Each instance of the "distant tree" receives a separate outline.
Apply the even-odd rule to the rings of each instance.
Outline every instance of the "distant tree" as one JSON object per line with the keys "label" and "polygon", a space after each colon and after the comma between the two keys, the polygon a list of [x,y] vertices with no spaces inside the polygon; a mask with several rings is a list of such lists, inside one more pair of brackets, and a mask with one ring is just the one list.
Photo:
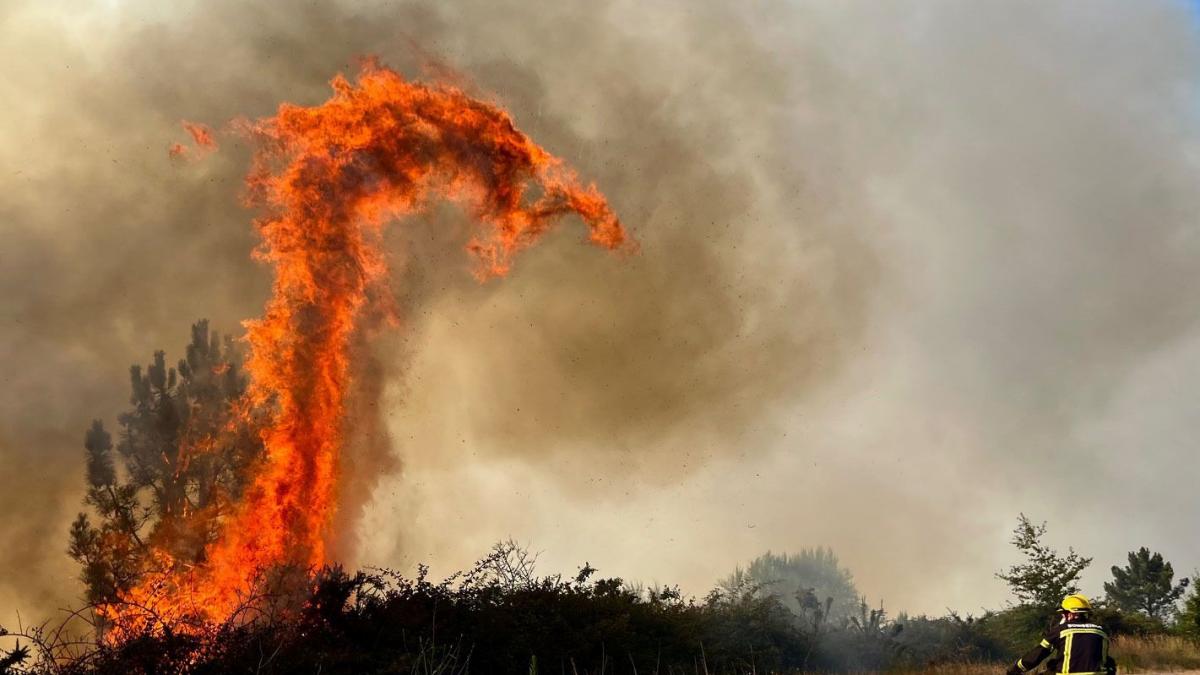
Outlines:
{"label": "distant tree", "polygon": [[247,378],[241,373],[241,355],[234,340],[209,331],[207,320],[192,325],[192,338],[176,368],[168,368],[161,350],[145,370],[136,365],[131,368],[131,409],[119,416],[120,436],[116,445],[101,421],[95,420],[85,434],[87,492],[84,500],[87,510],[80,513],[70,529],[68,553],[81,565],[89,603],[104,603],[117,599],[122,591],[131,587],[145,570],[152,551],[168,554],[177,564],[191,565],[202,561],[206,545],[215,535],[219,520],[242,489],[247,466],[261,452],[261,442],[249,417],[241,407]]}
{"label": "distant tree", "polygon": [[997,573],[997,577],[1007,582],[1021,604],[1048,608],[1056,606],[1064,596],[1079,592],[1078,581],[1082,573],[1091,563],[1093,559],[1081,557],[1071,547],[1065,556],[1052,549],[1041,540],[1047,532],[1047,524],[1034,525],[1024,514],[1020,514],[1011,542],[1025,557],[1025,562],[1012,566],[1008,570]]}
{"label": "distant tree", "polygon": [[1138,612],[1164,622],[1176,612],[1176,604],[1187,588],[1189,581],[1186,577],[1175,584],[1173,566],[1164,560],[1160,553],[1153,553],[1145,546],[1128,553],[1128,565],[1124,568],[1112,566],[1113,581],[1104,584],[1108,602],[1121,610]]}
{"label": "distant tree", "polygon": [[736,595],[760,593],[774,595],[797,616],[809,616],[820,613],[820,620],[845,620],[859,611],[860,596],[849,570],[840,566],[838,559],[830,548],[801,549],[797,554],[776,554],[769,551],[755,559],[744,569],[740,567],[719,583],[719,587],[728,594]]}
{"label": "distant tree", "polygon": [[1177,616],[1173,627],[1176,632],[1194,638],[1200,638],[1200,581],[1196,580],[1200,577],[1200,573],[1193,575],[1190,585],[1191,591],[1184,600],[1182,609]]}

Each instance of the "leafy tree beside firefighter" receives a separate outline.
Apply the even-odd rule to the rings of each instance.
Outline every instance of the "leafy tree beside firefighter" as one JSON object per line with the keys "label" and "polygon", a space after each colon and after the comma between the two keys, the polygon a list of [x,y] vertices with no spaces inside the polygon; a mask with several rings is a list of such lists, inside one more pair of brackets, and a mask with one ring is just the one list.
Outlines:
{"label": "leafy tree beside firefighter", "polygon": [[1093,560],[1080,556],[1071,548],[1065,556],[1049,546],[1043,540],[1047,530],[1045,523],[1037,525],[1021,514],[1011,542],[1025,557],[1025,561],[996,575],[1008,583],[1016,596],[1037,614],[1057,605],[1058,620],[1044,631],[1038,644],[1026,653],[1009,668],[1008,675],[1017,675],[1032,671],[1045,663],[1048,671],[1068,675],[1111,675],[1116,673],[1115,662],[1109,653],[1110,638],[1107,630],[1095,619],[1091,601],[1079,593],[1078,579]]}

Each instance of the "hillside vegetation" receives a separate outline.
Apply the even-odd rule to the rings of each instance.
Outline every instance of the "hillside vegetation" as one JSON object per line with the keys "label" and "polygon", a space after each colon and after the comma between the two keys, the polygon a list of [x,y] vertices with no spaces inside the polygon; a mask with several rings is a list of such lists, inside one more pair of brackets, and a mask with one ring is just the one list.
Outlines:
{"label": "hillside vegetation", "polygon": [[[894,617],[861,601],[856,611],[841,617],[831,614],[832,599],[815,603],[810,589],[801,589],[796,603],[783,602],[778,585],[761,586],[743,573],[740,584],[723,586],[702,598],[685,597],[677,588],[641,588],[618,579],[601,577],[588,565],[571,578],[535,575],[532,555],[510,542],[499,544],[471,570],[434,582],[423,567],[413,579],[385,569],[351,574],[334,567],[320,572],[302,603],[286,597],[256,620],[211,627],[197,634],[161,626],[120,644],[72,650],[66,639],[47,632],[28,631],[25,644],[0,663],[0,672],[77,674],[198,673],[319,673],[323,675],[390,673],[518,673],[799,673],[804,672],[997,673],[1032,643],[1049,618],[1040,608],[1023,604],[977,617]],[[1200,646],[1182,630],[1183,615],[1172,626],[1106,606],[1099,614],[1118,633],[1113,649],[1124,671],[1137,672],[1200,668]]]}

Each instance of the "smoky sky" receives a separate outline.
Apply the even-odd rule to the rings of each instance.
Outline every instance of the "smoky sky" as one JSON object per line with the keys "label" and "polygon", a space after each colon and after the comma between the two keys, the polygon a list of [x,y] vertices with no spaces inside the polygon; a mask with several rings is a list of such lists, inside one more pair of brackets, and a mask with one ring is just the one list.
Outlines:
{"label": "smoky sky", "polygon": [[4,144],[0,148],[0,458],[0,609],[40,616],[79,597],[64,540],[83,493],[82,432],[94,416],[112,423],[127,401],[127,368],[163,348],[173,361],[198,317],[231,334],[262,309],[271,273],[249,258],[256,238],[239,196],[249,148],[223,131],[220,151],[195,163],[167,157],[185,118],[223,129],[234,118],[268,116],[281,101],[315,105],[329,96],[328,79],[369,53],[413,79],[452,75],[477,95],[506,105],[520,128],[597,184],[641,244],[636,256],[612,256],[586,246],[579,222],[565,221],[503,280],[478,285],[462,247],[473,226],[453,204],[389,229],[390,289],[403,313],[400,327],[362,341],[339,525],[347,562],[453,570],[507,535],[531,543],[549,571],[590,562],[607,574],[683,585],[695,594],[761,551],[832,545],[867,594],[901,610],[997,607],[1005,593],[991,573],[1012,560],[1006,537],[1019,511],[1050,522],[1053,543],[1097,557],[1084,589],[1097,591],[1107,566],[1141,544],[1163,551],[1182,572],[1200,565],[1200,545],[1176,537],[1200,516],[1191,488],[1194,374],[1200,374],[1195,289],[1200,273],[1196,226],[1198,33],[1189,6],[1170,2],[514,2],[244,3],[10,3],[0,10]]}

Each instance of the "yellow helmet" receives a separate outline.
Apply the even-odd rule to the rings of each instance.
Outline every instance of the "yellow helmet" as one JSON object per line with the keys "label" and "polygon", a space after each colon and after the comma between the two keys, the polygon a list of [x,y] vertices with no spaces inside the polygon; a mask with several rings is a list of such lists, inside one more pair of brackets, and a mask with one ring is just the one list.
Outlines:
{"label": "yellow helmet", "polygon": [[1090,611],[1092,606],[1088,598],[1080,594],[1073,594],[1064,598],[1061,604],[1062,611],[1077,613]]}

